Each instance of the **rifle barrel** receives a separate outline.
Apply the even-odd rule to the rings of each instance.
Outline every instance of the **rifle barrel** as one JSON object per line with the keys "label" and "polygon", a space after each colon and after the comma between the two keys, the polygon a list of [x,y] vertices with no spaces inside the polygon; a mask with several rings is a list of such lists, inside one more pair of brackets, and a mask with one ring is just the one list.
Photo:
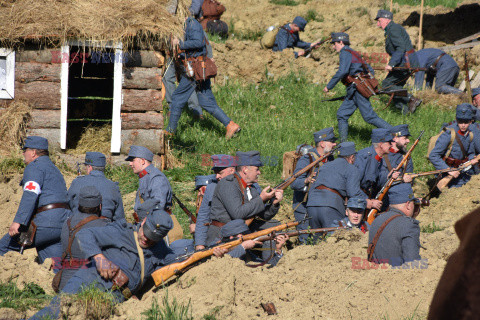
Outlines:
{"label": "rifle barrel", "polygon": [[196,223],[196,216],[187,208],[186,207],[174,193],[172,193],[172,198],[178,203],[180,207],[184,212],[192,221],[194,223]]}

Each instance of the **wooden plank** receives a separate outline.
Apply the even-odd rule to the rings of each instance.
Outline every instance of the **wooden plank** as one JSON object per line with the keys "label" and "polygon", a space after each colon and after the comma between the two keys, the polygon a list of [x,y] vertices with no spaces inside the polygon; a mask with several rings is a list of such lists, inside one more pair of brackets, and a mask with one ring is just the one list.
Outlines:
{"label": "wooden plank", "polygon": [[123,99],[122,112],[141,111],[162,111],[162,96],[161,91],[152,89],[146,90],[124,89],[122,91],[123,95]]}
{"label": "wooden plank", "polygon": [[123,71],[124,79],[123,84],[123,88],[132,89],[162,89],[162,72],[161,68],[154,68],[134,67],[131,68],[124,68]]}
{"label": "wooden plank", "polygon": [[52,63],[52,60],[57,56],[57,52],[59,57],[61,56],[60,50],[58,47],[57,49],[53,48],[54,49],[38,50],[34,50],[16,51],[16,61],[19,62],[33,62],[48,63]]}
{"label": "wooden plank", "polygon": [[61,84],[57,82],[48,82],[36,81],[29,83],[22,83],[15,80],[15,98],[27,100],[36,109],[60,109],[61,96],[60,91]]}
{"label": "wooden plank", "polygon": [[60,64],[41,63],[35,62],[17,62],[15,66],[15,80],[22,83],[28,83],[36,81],[60,82],[61,66]]}
{"label": "wooden plank", "polygon": [[141,129],[163,129],[163,114],[158,112],[151,111],[143,113],[121,113],[122,123],[122,130]]}
{"label": "wooden plank", "polygon": [[[466,87],[466,80],[464,79],[461,83],[459,87],[459,90],[464,91]],[[474,74],[476,73],[472,70],[469,70],[469,78],[472,79]],[[464,72],[463,70],[462,75],[465,76],[465,71]],[[473,86],[472,87],[473,89]]]}
{"label": "wooden plank", "polygon": [[130,129],[132,130],[123,129],[121,135],[122,142],[121,147],[121,153],[128,154],[131,145],[141,145],[146,147],[151,150],[155,154],[164,154],[164,145],[163,141],[164,137],[163,130],[161,129],[152,129],[148,130],[144,129]]}
{"label": "wooden plank", "polygon": [[438,47],[437,49],[443,50],[445,52],[453,51],[455,50],[469,48],[473,47],[479,44],[480,44],[480,41],[476,41],[474,42],[451,46]]}
{"label": "wooden plank", "polygon": [[480,87],[480,73],[477,73],[477,75],[473,80],[472,82],[471,80],[471,85],[472,89],[475,88]]}
{"label": "wooden plank", "polygon": [[454,42],[455,45],[459,45],[476,39],[480,37],[480,32],[476,33],[467,37],[460,39]]}
{"label": "wooden plank", "polygon": [[30,112],[31,120],[28,124],[28,129],[60,129],[60,110],[33,110]]}

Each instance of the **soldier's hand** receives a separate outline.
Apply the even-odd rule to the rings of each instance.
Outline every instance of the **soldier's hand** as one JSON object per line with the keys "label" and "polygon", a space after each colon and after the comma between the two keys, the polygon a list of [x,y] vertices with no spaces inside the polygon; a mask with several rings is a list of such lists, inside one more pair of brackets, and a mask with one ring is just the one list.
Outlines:
{"label": "soldier's hand", "polygon": [[205,246],[201,245],[197,245],[195,248],[196,251],[199,251],[205,249]]}
{"label": "soldier's hand", "polygon": [[403,178],[403,182],[407,183],[411,183],[413,180],[412,176],[409,174],[404,174]]}
{"label": "soldier's hand", "polygon": [[326,93],[330,92],[328,91],[330,90],[326,87],[324,87],[323,91]]}
{"label": "soldier's hand", "polygon": [[271,190],[270,192],[268,191],[272,188],[270,186],[266,186],[268,187],[264,188],[260,194],[260,196],[262,200],[264,203],[275,196],[275,190]]}
{"label": "soldier's hand", "polygon": [[195,223],[191,223],[189,226],[189,230],[191,234],[194,234],[195,232],[195,228],[196,224]]}
{"label": "soldier's hand", "polygon": [[20,232],[19,233],[20,224],[15,222],[13,222],[10,227],[8,232],[11,237],[18,235]]}
{"label": "soldier's hand", "polygon": [[380,210],[382,206],[383,202],[379,200],[373,199],[367,199],[367,208],[370,209],[375,209]]}
{"label": "soldier's hand", "polygon": [[273,204],[276,204],[280,202],[283,198],[283,190],[281,189],[278,189],[274,190],[275,201],[274,199]]}
{"label": "soldier's hand", "polygon": [[304,185],[307,185],[311,183],[314,183],[315,181],[315,177],[311,176],[310,176],[306,178],[304,183],[306,184]]}
{"label": "soldier's hand", "polygon": [[109,280],[113,278],[118,270],[119,270],[119,267],[109,260],[102,254],[98,254],[94,256],[95,264],[96,262],[96,267],[98,272],[104,279]]}
{"label": "soldier's hand", "polygon": [[391,72],[393,70],[392,66],[391,66],[387,64],[385,67],[385,70],[389,72]]}
{"label": "soldier's hand", "polygon": [[400,172],[398,171],[393,171],[393,170],[389,173],[389,177],[390,175],[394,180],[398,179],[399,175],[400,177]]}
{"label": "soldier's hand", "polygon": [[290,237],[286,234],[280,234],[275,237],[276,249],[277,251],[281,250],[284,245],[289,238]]}
{"label": "soldier's hand", "polygon": [[245,250],[253,249],[258,243],[258,245],[262,244],[262,242],[253,240],[247,240],[241,243]]}
{"label": "soldier's hand", "polygon": [[471,160],[470,163],[472,166],[478,163],[479,162],[477,158],[475,158]]}
{"label": "soldier's hand", "polygon": [[301,50],[297,52],[297,56],[304,56],[305,52],[304,50]]}
{"label": "soldier's hand", "polygon": [[217,247],[213,249],[213,255],[214,255],[219,258],[223,257],[227,252],[228,254],[228,249],[224,248]]}
{"label": "soldier's hand", "polygon": [[449,172],[448,173],[448,174],[455,178],[458,178],[460,174],[460,171],[451,171]]}

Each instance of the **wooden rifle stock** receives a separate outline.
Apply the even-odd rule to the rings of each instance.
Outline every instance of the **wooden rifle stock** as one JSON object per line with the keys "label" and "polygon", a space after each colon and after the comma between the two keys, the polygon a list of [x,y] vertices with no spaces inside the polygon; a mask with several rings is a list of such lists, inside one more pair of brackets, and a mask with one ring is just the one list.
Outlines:
{"label": "wooden rifle stock", "polygon": [[[450,183],[450,182],[453,178],[453,176],[449,175],[447,175],[444,177],[439,181],[438,182],[436,186],[440,192],[441,191]],[[452,171],[463,170],[470,166],[473,160],[480,160],[480,154],[473,158],[473,159],[466,162],[457,168],[451,168],[447,171],[446,172]]]}
{"label": "wooden rifle stock", "polygon": [[248,240],[252,240],[258,237],[270,234],[270,233],[283,230],[289,228],[293,227],[299,224],[299,222],[289,222],[284,224],[283,224],[253,233],[245,235],[230,242],[224,243],[207,250],[198,251],[194,253],[184,261],[170,264],[159,269],[158,269],[152,273],[152,277],[157,287],[172,277],[172,276],[180,274],[184,269],[196,262],[213,255],[214,249],[219,248],[229,249],[241,244],[244,241]]}
{"label": "wooden rifle stock", "polygon": [[[416,147],[420,140],[424,132],[424,130],[422,130],[420,134],[403,158],[396,168],[393,169],[392,173],[398,171],[405,165],[414,149]],[[390,177],[382,188],[377,195],[375,199],[378,200],[382,200],[392,185],[394,181],[393,177]],[[378,210],[373,208],[369,212],[367,217],[367,221],[370,225],[373,222],[378,212]]]}
{"label": "wooden rifle stock", "polygon": [[178,203],[180,207],[185,213],[192,221],[194,223],[196,223],[196,216],[190,212],[182,202],[178,199],[174,193],[172,193],[172,198]]}

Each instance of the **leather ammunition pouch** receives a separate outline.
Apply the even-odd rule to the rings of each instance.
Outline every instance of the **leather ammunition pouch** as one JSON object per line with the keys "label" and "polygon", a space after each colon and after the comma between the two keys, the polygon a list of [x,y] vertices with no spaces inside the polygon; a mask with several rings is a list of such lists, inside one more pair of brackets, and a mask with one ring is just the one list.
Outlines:
{"label": "leather ammunition pouch", "polygon": [[217,67],[213,61],[213,60],[205,56],[201,56],[197,57],[187,58],[184,63],[190,62],[194,72],[194,79],[197,81],[204,81],[208,79],[216,77],[217,73]]}
{"label": "leather ammunition pouch", "polygon": [[367,74],[363,73],[359,73],[353,76],[348,75],[342,79],[342,83],[347,86],[354,84],[358,92],[367,99],[374,95],[375,95],[379,92],[378,87],[379,83],[375,78]]}
{"label": "leather ammunition pouch", "polygon": [[455,159],[451,157],[446,157],[444,160],[446,164],[450,167],[458,168],[460,166],[464,163],[468,161],[468,158],[460,159]]}
{"label": "leather ammunition pouch", "polygon": [[127,275],[120,269],[119,268],[117,272],[115,275],[112,280],[113,286],[112,285],[112,290],[119,290],[126,299],[128,299],[133,296],[130,290],[127,286],[129,279]]}

